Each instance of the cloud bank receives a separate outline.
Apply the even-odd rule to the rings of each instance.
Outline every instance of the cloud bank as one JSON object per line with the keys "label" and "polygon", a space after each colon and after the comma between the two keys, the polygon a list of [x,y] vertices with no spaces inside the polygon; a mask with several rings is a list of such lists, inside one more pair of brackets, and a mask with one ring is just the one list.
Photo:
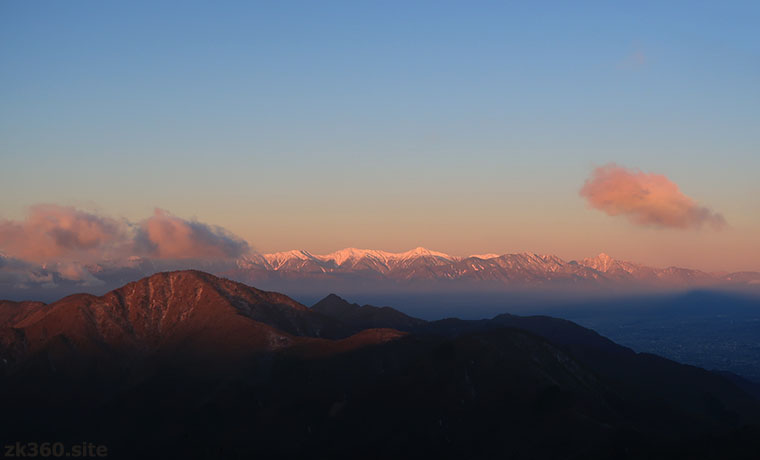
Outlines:
{"label": "cloud bank", "polygon": [[0,220],[0,249],[11,256],[30,261],[43,261],[70,257],[84,258],[109,256],[116,247],[125,243],[128,237],[126,223],[109,218],[78,210],[72,207],[45,204],[31,207],[25,220],[21,221]]}
{"label": "cloud bank", "polygon": [[0,220],[0,297],[22,295],[29,290],[43,290],[49,293],[51,298],[85,288],[117,286],[157,271],[191,268],[223,270],[233,267],[237,258],[251,251],[248,243],[221,227],[181,218],[161,209],[156,209],[153,215],[137,222],[113,218],[64,206],[45,204],[30,207],[26,217],[21,220]]}
{"label": "cloud bank", "polygon": [[717,230],[727,225],[722,215],[700,205],[680,191],[677,185],[663,175],[631,170],[612,163],[595,169],[580,190],[580,195],[585,198],[590,206],[612,216],[624,215],[633,223],[637,225],[679,229],[694,229],[707,225]]}
{"label": "cloud bank", "polygon": [[44,262],[76,260],[81,261],[96,261],[137,256],[155,259],[210,259],[214,260],[234,258],[249,252],[248,243],[222,228],[193,220],[188,220],[175,216],[164,210],[156,209],[153,216],[136,223],[111,218],[69,207],[48,204],[32,206],[23,221],[0,220],[0,251],[11,257],[27,261]]}
{"label": "cloud bank", "polygon": [[195,221],[190,221],[174,216],[164,210],[156,209],[153,216],[143,221],[139,225],[135,240],[136,246],[136,252],[160,259],[221,259],[234,258],[249,252],[248,243],[222,228]]}

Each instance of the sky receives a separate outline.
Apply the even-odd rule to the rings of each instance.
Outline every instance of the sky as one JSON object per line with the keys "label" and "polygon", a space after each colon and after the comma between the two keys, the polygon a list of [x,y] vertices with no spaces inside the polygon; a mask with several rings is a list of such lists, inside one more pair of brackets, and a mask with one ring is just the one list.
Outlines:
{"label": "sky", "polygon": [[[175,254],[185,249],[165,236],[175,230],[201,254],[236,254],[240,248],[263,253],[302,248],[318,254],[351,247],[401,251],[420,246],[456,255],[531,251],[573,259],[605,252],[615,257],[658,266],[676,265],[709,270],[760,270],[760,5],[756,2],[290,2],[108,2],[0,1],[0,252],[39,262],[75,245],[78,255],[100,251]],[[129,241],[114,235],[132,231]]]}

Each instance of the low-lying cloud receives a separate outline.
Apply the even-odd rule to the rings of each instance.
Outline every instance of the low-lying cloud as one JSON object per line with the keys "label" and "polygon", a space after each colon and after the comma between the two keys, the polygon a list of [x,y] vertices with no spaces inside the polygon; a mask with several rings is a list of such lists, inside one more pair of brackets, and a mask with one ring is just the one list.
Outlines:
{"label": "low-lying cloud", "polygon": [[631,170],[612,163],[595,169],[580,190],[580,195],[585,198],[590,206],[613,216],[624,215],[633,223],[638,225],[680,229],[694,229],[706,225],[719,230],[727,224],[722,215],[700,205],[680,191],[676,184],[663,175]]}
{"label": "low-lying cloud", "polygon": [[127,226],[125,222],[78,210],[72,207],[45,204],[31,207],[25,220],[21,221],[0,220],[0,250],[12,256],[31,261],[43,261],[69,257],[84,258],[108,256],[118,246],[124,243],[128,237]]}
{"label": "low-lying cloud", "polygon": [[20,221],[0,220],[0,251],[11,257],[32,262],[89,261],[113,260],[137,256],[158,259],[208,259],[215,260],[235,258],[249,252],[249,245],[240,238],[220,227],[181,218],[158,208],[152,216],[137,223],[116,219],[69,207],[47,204],[31,206],[25,219]]}
{"label": "low-lying cloud", "polygon": [[19,220],[0,220],[0,298],[26,298],[32,291],[37,299],[50,300],[82,290],[101,293],[158,271],[194,268],[222,272],[235,268],[237,258],[250,252],[248,243],[223,228],[194,220],[184,219],[157,208],[151,217],[135,222],[113,218],[71,207],[46,204],[29,207],[26,218]]}
{"label": "low-lying cloud", "polygon": [[234,258],[249,252],[249,247],[247,243],[221,227],[210,225],[196,221],[189,221],[173,215],[164,210],[156,209],[153,216],[143,221],[139,224],[135,241],[137,251],[152,257],[162,259],[219,259]]}

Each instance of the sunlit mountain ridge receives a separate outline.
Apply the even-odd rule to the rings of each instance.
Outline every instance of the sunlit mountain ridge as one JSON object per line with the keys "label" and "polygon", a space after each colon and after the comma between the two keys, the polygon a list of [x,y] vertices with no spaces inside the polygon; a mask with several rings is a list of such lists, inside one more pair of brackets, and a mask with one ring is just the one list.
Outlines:
{"label": "sunlit mountain ridge", "polygon": [[135,256],[129,258],[91,262],[66,261],[34,264],[0,254],[0,297],[15,300],[50,300],[76,292],[104,293],[121,285],[161,271],[189,269],[196,269],[286,292],[320,294],[327,290],[343,292],[450,290],[458,291],[501,290],[545,291],[570,289],[603,291],[680,290],[696,288],[713,288],[757,291],[760,287],[760,272],[712,272],[676,266],[654,267],[614,258],[604,253],[579,260],[567,260],[552,254],[521,253],[456,256],[419,247],[408,251],[397,253],[379,250],[349,248],[323,255],[297,250],[267,254],[251,253],[236,258],[212,260],[196,259],[159,259]]}
{"label": "sunlit mountain ridge", "polygon": [[565,260],[555,255],[524,252],[509,254],[486,254],[460,257],[419,247],[409,251],[397,253],[368,249],[348,248],[328,254],[320,255],[301,250],[244,256],[237,260],[237,275],[248,274],[252,279],[267,272],[274,272],[287,277],[351,274],[359,274],[397,280],[445,280],[496,281],[508,285],[531,284],[553,282],[585,282],[590,281],[598,283],[631,282],[668,286],[702,286],[732,284],[750,284],[760,282],[760,272],[711,272],[674,266],[659,268],[615,259],[604,253],[579,260]]}

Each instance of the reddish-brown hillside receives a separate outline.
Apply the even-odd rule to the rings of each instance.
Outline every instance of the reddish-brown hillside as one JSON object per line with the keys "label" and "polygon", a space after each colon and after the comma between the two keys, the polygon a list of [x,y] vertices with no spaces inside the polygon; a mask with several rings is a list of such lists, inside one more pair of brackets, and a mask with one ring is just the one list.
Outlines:
{"label": "reddish-brown hillside", "polygon": [[99,297],[87,294],[72,295],[51,304],[7,302],[0,304],[0,336],[3,358],[12,363],[27,357],[42,354],[53,363],[84,355],[113,360],[126,355],[163,355],[222,356],[230,358],[279,349],[301,343],[316,345],[321,352],[341,351],[374,342],[386,341],[388,334],[366,334],[360,337],[349,337],[352,330],[339,321],[312,310],[282,294],[260,290],[198,271],[178,271],[157,274],[129,284]]}

